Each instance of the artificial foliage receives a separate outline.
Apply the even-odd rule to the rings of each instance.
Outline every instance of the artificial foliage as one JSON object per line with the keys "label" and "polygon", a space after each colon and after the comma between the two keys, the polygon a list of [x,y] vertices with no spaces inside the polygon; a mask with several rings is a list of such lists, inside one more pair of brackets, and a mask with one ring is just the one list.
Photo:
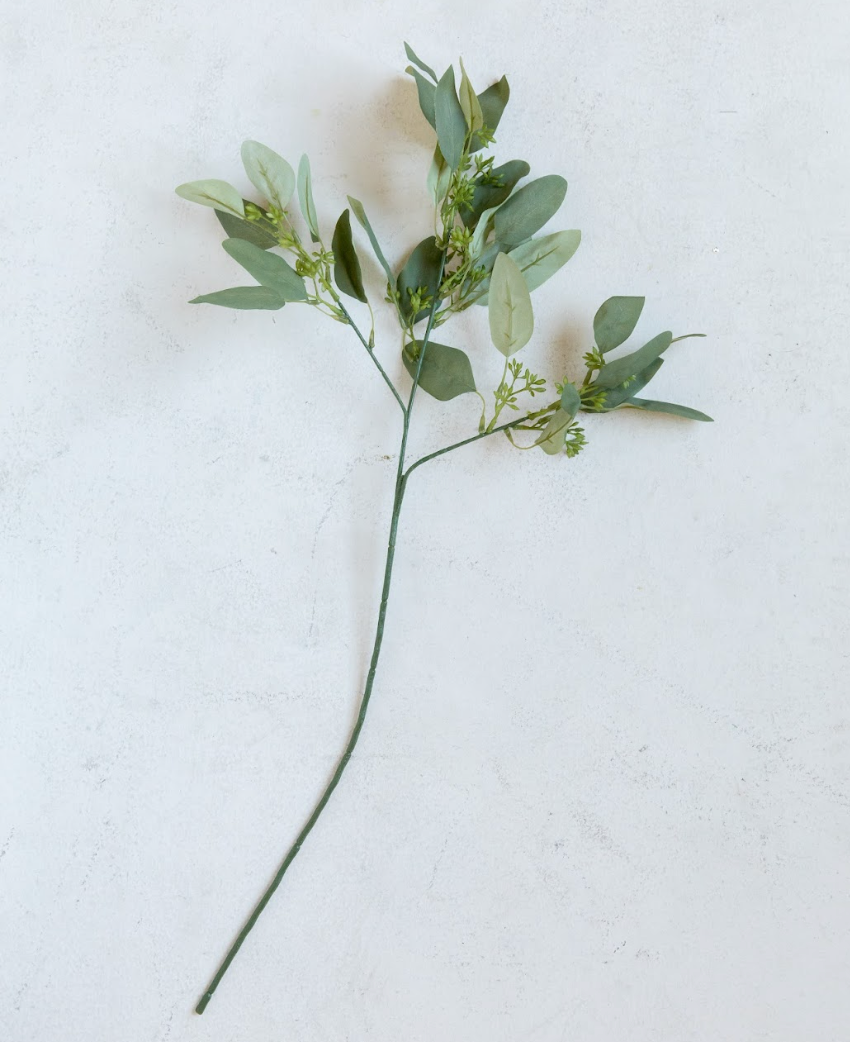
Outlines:
{"label": "artificial foliage", "polygon": [[[198,295],[192,302],[242,310],[278,311],[289,305],[307,305],[350,329],[388,389],[400,414],[401,428],[382,593],[371,660],[355,725],[327,787],[199,1001],[195,1011],[202,1013],[234,958],[320,816],[348,764],[361,733],[373,689],[383,638],[402,505],[412,473],[432,459],[499,433],[520,450],[538,448],[552,457],[574,457],[588,444],[579,414],[606,414],[626,409],[666,413],[693,420],[711,420],[697,409],[639,396],[664,363],[667,349],[685,337],[662,331],[637,347],[613,354],[633,337],[645,302],[642,296],[611,296],[598,308],[593,323],[593,343],[582,358],[584,374],[539,375],[517,357],[533,338],[534,320],[531,294],[569,261],[581,242],[578,230],[540,232],[562,207],[568,184],[558,173],[530,178],[530,164],[522,160],[496,161],[493,147],[511,93],[505,76],[477,94],[461,61],[458,76],[451,66],[440,76],[404,44],[422,113],[437,137],[425,184],[434,204],[434,228],[411,249],[402,267],[390,263],[362,203],[350,196],[328,239],[319,222],[308,157],[302,156],[297,170],[267,145],[246,140],[241,153],[245,172],[257,195],[250,201],[226,181],[210,179],[183,184],[175,190],[185,199],[213,208],[225,234],[223,249],[253,282]],[[469,393],[480,399],[480,419],[468,437],[411,461],[406,448],[419,390],[442,402]],[[498,387],[486,392],[478,386],[468,354],[446,340],[441,327],[472,305],[486,311],[489,340],[504,359]],[[376,347],[374,311],[364,285],[361,257],[367,243],[387,280],[383,302],[396,317],[401,333],[402,381],[391,378]],[[369,322],[361,328],[351,311],[363,311]],[[363,234],[356,243],[352,215]]]}

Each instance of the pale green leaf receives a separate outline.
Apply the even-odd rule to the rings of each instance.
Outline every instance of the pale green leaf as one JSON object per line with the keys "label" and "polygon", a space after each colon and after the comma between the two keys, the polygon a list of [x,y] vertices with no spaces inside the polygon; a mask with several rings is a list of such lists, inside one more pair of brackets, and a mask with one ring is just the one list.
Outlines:
{"label": "pale green leaf", "polygon": [[183,184],[175,189],[176,194],[189,201],[214,208],[244,218],[244,209],[242,197],[238,191],[227,182],[215,179],[207,179]]}
{"label": "pale green leaf", "polygon": [[451,169],[445,161],[437,144],[427,177],[427,186],[436,206],[440,205],[448,190],[452,175]]}
{"label": "pale green leaf", "polygon": [[605,301],[596,314],[593,322],[596,345],[604,353],[614,349],[622,344],[631,334],[636,326],[644,306],[645,298],[641,296],[614,296]]}
{"label": "pale green leaf", "polygon": [[276,254],[265,251],[251,242],[235,238],[228,238],[222,244],[223,248],[235,260],[259,283],[275,291],[286,301],[303,301],[308,297],[303,280],[283,258]]}
{"label": "pale green leaf", "polygon": [[300,159],[297,180],[297,190],[301,212],[310,232],[311,241],[315,243],[320,241],[317,215],[312,190],[312,183],[311,170],[308,156],[304,154]]}
{"label": "pale green leaf", "polygon": [[334,231],[332,242],[332,249],[334,257],[334,275],[338,288],[344,293],[366,304],[367,298],[363,284],[361,267],[354,245],[351,230],[350,213],[347,208],[339,218]]}
{"label": "pale green leaf", "polygon": [[462,156],[467,130],[466,121],[456,92],[454,70],[450,66],[439,81],[436,88],[435,103],[435,117],[438,142],[443,156],[452,170],[457,170]]}
{"label": "pale green leaf", "polygon": [[[442,401],[447,401],[465,393],[476,391],[472,369],[468,356],[461,350],[428,340],[420,373],[419,386],[430,395]],[[403,353],[403,363],[411,377],[415,378],[422,341],[418,339],[415,344],[406,344]]]}
{"label": "pale green leaf", "polygon": [[366,232],[376,257],[381,265],[386,274],[389,283],[393,283],[393,274],[374,232],[363,207],[362,203],[348,195],[348,201],[358,221]]}
{"label": "pale green leaf", "polygon": [[546,281],[571,259],[581,242],[581,233],[576,229],[549,234],[538,239],[533,239],[509,251],[509,255],[520,268],[530,291],[536,289]]}
{"label": "pale green leaf", "polygon": [[570,413],[559,408],[552,416],[544,429],[534,444],[540,446],[547,454],[556,455],[564,449],[567,433],[574,418]]}
{"label": "pale green leaf", "polygon": [[461,58],[460,65],[462,74],[459,92],[459,99],[461,107],[468,129],[473,132],[479,130],[483,125],[483,115],[480,102],[467,74]]}
{"label": "pale green leaf", "polygon": [[288,206],[296,185],[295,173],[289,163],[270,148],[256,141],[249,140],[242,143],[241,156],[246,174],[253,185],[270,204],[282,211]]}
{"label": "pale green leaf", "polygon": [[508,254],[500,253],[496,258],[491,277],[489,293],[489,323],[492,342],[500,352],[507,356],[511,356],[527,344],[533,333],[533,312],[529,290],[519,268]]}
{"label": "pale green leaf", "polygon": [[571,381],[564,384],[561,396],[560,410],[569,415],[570,419],[575,418],[581,406],[581,398],[579,389]]}
{"label": "pale green leaf", "polygon": [[544,225],[559,209],[564,199],[567,189],[567,181],[558,175],[547,175],[531,182],[518,190],[500,207],[495,217],[495,235],[497,240],[509,246],[522,244]]}
{"label": "pale green leaf", "polygon": [[231,288],[197,297],[188,302],[196,304],[207,303],[234,309],[247,310],[259,309],[266,310],[278,310],[284,306],[285,302],[284,298],[272,289],[262,285],[258,286]]}

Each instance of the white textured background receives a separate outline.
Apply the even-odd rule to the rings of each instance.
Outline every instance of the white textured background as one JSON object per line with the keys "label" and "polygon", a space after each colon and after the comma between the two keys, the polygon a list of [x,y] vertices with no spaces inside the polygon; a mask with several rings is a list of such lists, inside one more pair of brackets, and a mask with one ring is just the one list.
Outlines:
{"label": "white textured background", "polygon": [[[11,1042],[800,1042],[850,1039],[850,713],[847,695],[848,519],[848,14],[842,0],[560,3],[338,3],[3,2],[2,26],[2,513],[0,1037]],[[310,152],[322,225],[329,231],[349,191],[364,201],[394,262],[429,229],[425,177],[432,140],[404,71],[403,38],[440,70],[461,52],[479,89],[506,71],[514,94],[499,134],[499,155],[568,176],[571,191],[554,227],[581,227],[585,243],[565,271],[535,295],[539,334],[526,354],[551,376],[577,372],[595,308],[610,293],[647,294],[642,331],[708,332],[675,348],[651,392],[713,413],[714,426],[636,414],[589,418],[589,449],[575,462],[516,452],[496,438],[422,469],[409,487],[386,646],[369,720],[344,784],[203,1018],[190,1009],[326,780],[351,722],[372,638],[399,420],[390,397],[347,330],[296,306],[274,315],[187,306],[189,297],[239,282],[213,215],[173,196],[176,183],[214,175],[248,188],[237,158],[242,139],[255,136],[293,159]],[[443,405],[421,398],[413,447],[434,448],[475,427],[474,398]],[[494,386],[500,367],[480,311],[460,330],[482,386]],[[379,349],[400,377],[395,335]]]}

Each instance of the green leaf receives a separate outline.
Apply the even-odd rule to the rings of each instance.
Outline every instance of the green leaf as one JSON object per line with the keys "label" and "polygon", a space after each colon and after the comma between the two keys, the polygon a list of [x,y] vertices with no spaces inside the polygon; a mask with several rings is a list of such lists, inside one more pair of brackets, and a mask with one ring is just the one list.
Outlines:
{"label": "green leaf", "polygon": [[454,70],[450,66],[439,81],[436,88],[435,103],[435,116],[438,141],[442,154],[452,170],[457,170],[462,156],[467,130],[466,120],[456,93]]}
{"label": "green leaf", "polygon": [[367,299],[363,285],[361,267],[354,245],[351,230],[350,213],[347,208],[339,218],[334,231],[332,242],[332,249],[334,257],[334,275],[338,288],[344,293],[365,303]]}
{"label": "green leaf", "polygon": [[265,199],[279,210],[285,210],[295,189],[296,180],[294,171],[288,162],[271,149],[256,141],[248,140],[243,143],[241,151],[242,162],[249,180]]}
{"label": "green leaf", "polygon": [[436,130],[435,100],[436,92],[436,87],[430,83],[412,66],[408,66],[405,71],[414,78],[417,86],[419,104],[422,112],[429,124]]}
{"label": "green leaf", "polygon": [[534,444],[540,446],[547,454],[556,455],[564,449],[568,429],[574,418],[570,413],[559,408],[548,421],[547,425]]}
{"label": "green leaf", "polygon": [[[510,88],[507,80],[504,76],[497,82],[477,96],[481,107],[484,125],[490,130],[495,132],[498,126],[510,96]],[[470,152],[478,151],[484,146],[478,135],[473,135],[470,146]]]}
{"label": "green leaf", "polygon": [[312,242],[316,243],[320,241],[317,216],[312,190],[311,170],[308,157],[305,153],[301,158],[299,164],[297,182],[297,187],[300,209],[310,232]]}
{"label": "green leaf", "polygon": [[567,181],[558,175],[547,175],[531,182],[517,191],[500,207],[495,216],[495,234],[498,241],[508,245],[519,245],[529,238],[555,214],[562,204],[567,190]]}
{"label": "green leaf", "polygon": [[[442,254],[437,245],[435,236],[425,239],[416,246],[404,266],[398,277],[397,288],[399,295],[399,305],[402,315],[408,320],[412,314],[408,290],[415,292],[423,286],[432,299],[438,295]],[[427,311],[421,311],[415,321],[420,321],[427,317]]]}
{"label": "green leaf", "polygon": [[492,342],[500,352],[509,357],[526,345],[533,333],[533,312],[528,288],[520,270],[508,254],[500,253],[496,258],[491,276],[489,294],[489,323]]}
{"label": "green leaf", "polygon": [[208,179],[181,184],[175,190],[176,194],[189,201],[214,208],[244,218],[244,210],[242,198],[238,191],[225,181],[214,179]]}
{"label": "green leaf", "polygon": [[606,391],[603,409],[607,410],[614,409],[634,396],[649,382],[663,365],[664,359],[659,357],[655,361],[635,376],[632,380]]}
{"label": "green leaf", "polygon": [[481,178],[477,178],[473,181],[474,189],[471,207],[460,210],[460,216],[466,228],[475,228],[482,214],[489,209],[493,210],[502,204],[510,195],[519,180],[530,172],[530,167],[525,161],[513,160],[493,169],[491,173],[502,181],[502,185],[483,184]]}
{"label": "green leaf", "polygon": [[444,159],[437,144],[427,177],[427,187],[437,207],[446,195],[451,179],[452,171]]}
{"label": "green leaf", "polygon": [[436,83],[438,78],[434,70],[420,59],[418,57],[408,43],[404,41],[404,46],[406,55],[411,62],[424,72],[428,74]]}
{"label": "green leaf", "polygon": [[564,384],[561,396],[560,409],[574,419],[578,412],[581,406],[581,398],[579,389],[571,381]]}
{"label": "green leaf", "polygon": [[536,289],[546,281],[571,259],[581,242],[581,233],[577,229],[553,233],[537,239],[533,239],[509,251],[509,255],[520,268],[530,291]]}
{"label": "green leaf", "polygon": [[604,353],[614,349],[622,344],[632,333],[639,319],[646,299],[641,296],[613,296],[604,302],[595,315],[593,324],[596,346]]}
{"label": "green leaf", "polygon": [[480,102],[467,74],[461,58],[460,63],[462,75],[459,93],[459,100],[466,124],[470,131],[478,131],[483,125],[483,116]]}
{"label": "green leaf", "polygon": [[236,238],[227,238],[222,244],[224,250],[257,280],[260,284],[273,290],[287,301],[306,301],[307,293],[303,280],[281,256],[265,251],[251,242]]}
{"label": "green leaf", "polygon": [[392,284],[394,280],[392,272],[373,230],[363,207],[362,203],[348,195],[348,201],[358,221],[366,232],[376,257],[381,265],[386,274],[388,282]]}
{"label": "green leaf", "polygon": [[[430,395],[442,401],[450,400],[462,394],[476,391],[470,360],[461,350],[429,340],[421,368],[419,386]],[[415,346],[409,343],[405,345],[403,353],[403,363],[411,377],[415,378],[422,341],[417,339]]]}
{"label": "green leaf", "polygon": [[632,398],[625,404],[646,411],[665,413],[699,421],[714,422],[710,416],[692,408],[665,402],[636,398]]}
{"label": "green leaf", "polygon": [[672,341],[672,332],[666,331],[655,337],[637,351],[607,364],[601,369],[595,381],[593,386],[602,389],[612,389],[646,369],[653,362],[669,347]]}
{"label": "green leaf", "polygon": [[195,304],[207,303],[235,309],[246,310],[258,309],[269,310],[278,310],[284,306],[285,300],[280,294],[265,286],[253,286],[231,288],[197,297],[188,302]]}
{"label": "green leaf", "polygon": [[[268,222],[244,220],[224,211],[216,209],[215,213],[220,223],[229,237],[245,239],[264,249],[268,249],[278,245],[278,238],[269,230],[270,226]],[[247,199],[242,202],[247,203]]]}

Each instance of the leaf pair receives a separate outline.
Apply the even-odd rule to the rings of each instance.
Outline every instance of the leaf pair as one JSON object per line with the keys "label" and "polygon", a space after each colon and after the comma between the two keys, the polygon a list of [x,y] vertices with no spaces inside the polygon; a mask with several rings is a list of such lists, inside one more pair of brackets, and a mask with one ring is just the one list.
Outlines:
{"label": "leaf pair", "polygon": [[308,298],[303,280],[282,257],[267,251],[253,243],[241,238],[228,238],[222,244],[225,251],[243,267],[260,285],[255,287],[237,287],[193,298],[192,303],[208,303],[238,309],[253,309],[278,310],[288,301],[303,301]]}

